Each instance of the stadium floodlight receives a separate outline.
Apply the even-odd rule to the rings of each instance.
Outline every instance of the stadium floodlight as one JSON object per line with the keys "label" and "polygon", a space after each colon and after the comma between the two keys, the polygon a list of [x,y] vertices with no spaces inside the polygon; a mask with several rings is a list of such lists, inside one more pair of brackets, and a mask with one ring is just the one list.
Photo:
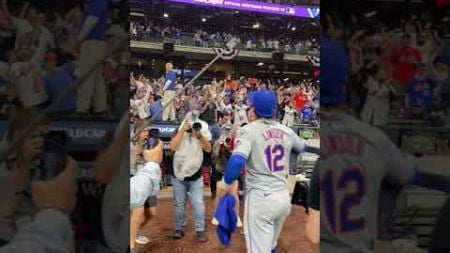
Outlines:
{"label": "stadium floodlight", "polygon": [[201,22],[202,20],[202,22],[206,22],[206,18],[202,18]]}
{"label": "stadium floodlight", "polygon": [[262,62],[260,62],[256,65],[259,66],[263,66],[265,64]]}
{"label": "stadium floodlight", "polygon": [[292,31],[296,31],[296,27],[292,27]]}
{"label": "stadium floodlight", "polygon": [[166,18],[170,17],[169,16],[167,13],[165,13],[162,15]]}

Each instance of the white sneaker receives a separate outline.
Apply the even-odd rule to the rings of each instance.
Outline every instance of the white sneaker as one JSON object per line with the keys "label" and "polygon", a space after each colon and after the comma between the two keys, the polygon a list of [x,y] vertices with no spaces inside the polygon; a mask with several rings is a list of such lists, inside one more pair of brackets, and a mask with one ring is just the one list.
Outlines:
{"label": "white sneaker", "polygon": [[218,220],[214,217],[211,222],[212,225],[216,226],[220,225],[219,224]]}
{"label": "white sneaker", "polygon": [[145,244],[149,243],[149,239],[146,236],[138,234],[135,239],[135,242],[138,244]]}
{"label": "white sneaker", "polygon": [[241,220],[238,216],[237,225],[238,228],[242,228],[243,226],[243,225]]}

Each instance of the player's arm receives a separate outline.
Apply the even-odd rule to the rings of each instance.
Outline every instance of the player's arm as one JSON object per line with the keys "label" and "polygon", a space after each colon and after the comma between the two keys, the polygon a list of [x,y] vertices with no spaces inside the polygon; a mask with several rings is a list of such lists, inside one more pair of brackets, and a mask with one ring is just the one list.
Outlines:
{"label": "player's arm", "polygon": [[306,152],[315,154],[319,155],[320,153],[320,148],[307,145],[305,141],[292,131],[292,137],[293,143],[292,152],[296,153],[300,154],[298,153]]}
{"label": "player's arm", "polygon": [[228,161],[223,179],[219,185],[222,189],[228,190],[230,186],[234,181],[238,179],[241,173],[242,168],[244,168],[247,160],[250,154],[251,148],[251,144],[249,135],[244,127],[238,132],[238,136],[235,142],[234,149],[233,153]]}
{"label": "player's arm", "polygon": [[445,175],[440,175],[428,172],[426,172],[423,168],[419,168],[415,158],[410,155],[405,154],[401,151],[391,142],[390,143],[386,151],[387,152],[386,157],[388,157],[387,163],[387,178],[388,182],[394,185],[415,185],[431,189],[439,190],[448,193],[450,192],[450,177]]}
{"label": "player's arm", "polygon": [[319,187],[320,173],[319,167],[317,163],[312,174],[308,197],[308,205],[310,209],[305,227],[307,237],[312,243],[317,244],[320,240],[320,191]]}

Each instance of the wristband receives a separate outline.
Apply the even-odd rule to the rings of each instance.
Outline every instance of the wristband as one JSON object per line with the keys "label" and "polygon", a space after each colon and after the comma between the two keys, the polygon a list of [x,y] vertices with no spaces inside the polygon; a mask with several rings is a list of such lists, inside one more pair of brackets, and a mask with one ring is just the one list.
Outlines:
{"label": "wristband", "polygon": [[228,191],[230,189],[230,185],[226,184],[223,178],[220,182],[219,180],[217,187],[224,190]]}

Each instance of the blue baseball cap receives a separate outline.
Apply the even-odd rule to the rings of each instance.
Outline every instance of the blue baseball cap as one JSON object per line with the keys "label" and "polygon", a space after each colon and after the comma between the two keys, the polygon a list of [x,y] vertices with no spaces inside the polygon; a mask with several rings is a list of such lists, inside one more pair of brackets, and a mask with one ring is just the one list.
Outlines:
{"label": "blue baseball cap", "polygon": [[337,105],[345,101],[346,95],[346,87],[348,79],[349,61],[347,52],[344,47],[340,42],[335,41],[325,36],[322,36],[320,44],[321,65],[320,82],[320,104],[328,106]]}
{"label": "blue baseball cap", "polygon": [[272,118],[276,110],[277,102],[277,98],[276,94],[272,91],[266,89],[263,89],[250,93],[248,98],[258,116],[266,118]]}

